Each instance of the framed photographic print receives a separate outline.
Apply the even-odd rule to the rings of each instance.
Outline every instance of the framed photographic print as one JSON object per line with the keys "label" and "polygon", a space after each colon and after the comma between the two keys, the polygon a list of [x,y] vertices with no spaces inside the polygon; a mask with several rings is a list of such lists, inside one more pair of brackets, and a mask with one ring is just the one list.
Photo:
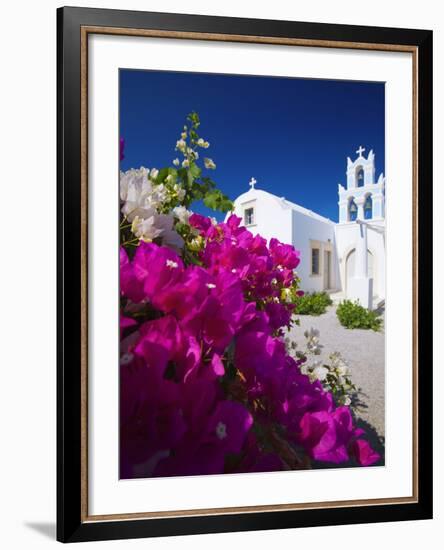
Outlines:
{"label": "framed photographic print", "polygon": [[66,542],[432,518],[432,35],[431,31],[77,8],[58,9],[58,540]]}

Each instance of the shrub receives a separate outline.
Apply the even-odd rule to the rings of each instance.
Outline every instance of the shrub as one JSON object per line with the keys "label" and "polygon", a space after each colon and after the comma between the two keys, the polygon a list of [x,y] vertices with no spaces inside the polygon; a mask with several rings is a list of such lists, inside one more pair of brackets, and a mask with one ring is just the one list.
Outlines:
{"label": "shrub", "polygon": [[311,293],[307,293],[301,296],[297,297],[295,302],[296,304],[295,313],[302,315],[311,315],[318,316],[325,313],[328,306],[332,305],[332,301],[329,295],[325,292],[315,292]]}
{"label": "shrub", "polygon": [[342,326],[351,329],[359,328],[364,329],[370,329],[377,331],[381,328],[382,320],[376,312],[368,310],[360,305],[357,301],[353,302],[349,300],[344,300],[337,306],[337,316]]}

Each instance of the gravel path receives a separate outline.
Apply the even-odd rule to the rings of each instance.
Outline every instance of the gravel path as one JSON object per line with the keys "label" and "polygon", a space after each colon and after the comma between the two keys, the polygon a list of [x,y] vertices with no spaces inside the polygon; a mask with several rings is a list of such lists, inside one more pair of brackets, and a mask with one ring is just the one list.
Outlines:
{"label": "gravel path", "polygon": [[318,329],[320,333],[320,343],[324,346],[320,358],[326,360],[332,352],[339,351],[348,364],[350,368],[352,382],[362,391],[360,398],[367,408],[357,414],[362,420],[362,427],[375,431],[374,436],[383,441],[384,436],[385,418],[384,382],[385,376],[385,337],[383,327],[378,333],[371,330],[354,329],[350,330],[341,326],[336,315],[336,306],[330,306],[326,313],[320,316],[297,316],[300,320],[300,326],[292,329],[289,336],[297,343],[299,349],[304,349],[305,339],[303,335],[304,331],[312,327]]}

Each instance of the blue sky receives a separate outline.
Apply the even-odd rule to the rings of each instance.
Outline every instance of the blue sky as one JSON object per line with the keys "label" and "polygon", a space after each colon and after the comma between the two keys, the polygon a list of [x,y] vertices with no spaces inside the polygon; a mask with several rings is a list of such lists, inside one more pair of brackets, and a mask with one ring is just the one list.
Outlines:
{"label": "blue sky", "polygon": [[[253,175],[257,181],[257,187],[288,199],[334,220],[338,220],[337,183],[345,183],[346,156],[356,157],[355,150],[361,145],[366,148],[365,156],[372,147],[376,155],[376,178],[384,168],[384,83],[376,83],[306,79],[153,71],[120,70],[120,134],[125,140],[125,159],[121,164],[121,169],[136,168],[141,166],[161,168],[170,164],[177,155],[174,148],[188,112],[196,110],[201,118],[200,135],[210,142],[211,146],[204,153],[215,161],[217,168],[211,175],[221,189],[232,199],[249,189],[248,182]],[[192,210],[208,214],[208,209],[199,205]]]}

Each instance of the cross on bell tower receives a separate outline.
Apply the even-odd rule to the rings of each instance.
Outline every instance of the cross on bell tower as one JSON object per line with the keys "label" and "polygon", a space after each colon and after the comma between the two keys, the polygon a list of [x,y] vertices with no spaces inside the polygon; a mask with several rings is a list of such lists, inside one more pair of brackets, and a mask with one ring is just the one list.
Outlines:
{"label": "cross on bell tower", "polygon": [[356,153],[358,154],[361,159],[362,155],[362,154],[365,150],[365,148],[364,148],[360,145],[358,149],[357,151],[356,149]]}

